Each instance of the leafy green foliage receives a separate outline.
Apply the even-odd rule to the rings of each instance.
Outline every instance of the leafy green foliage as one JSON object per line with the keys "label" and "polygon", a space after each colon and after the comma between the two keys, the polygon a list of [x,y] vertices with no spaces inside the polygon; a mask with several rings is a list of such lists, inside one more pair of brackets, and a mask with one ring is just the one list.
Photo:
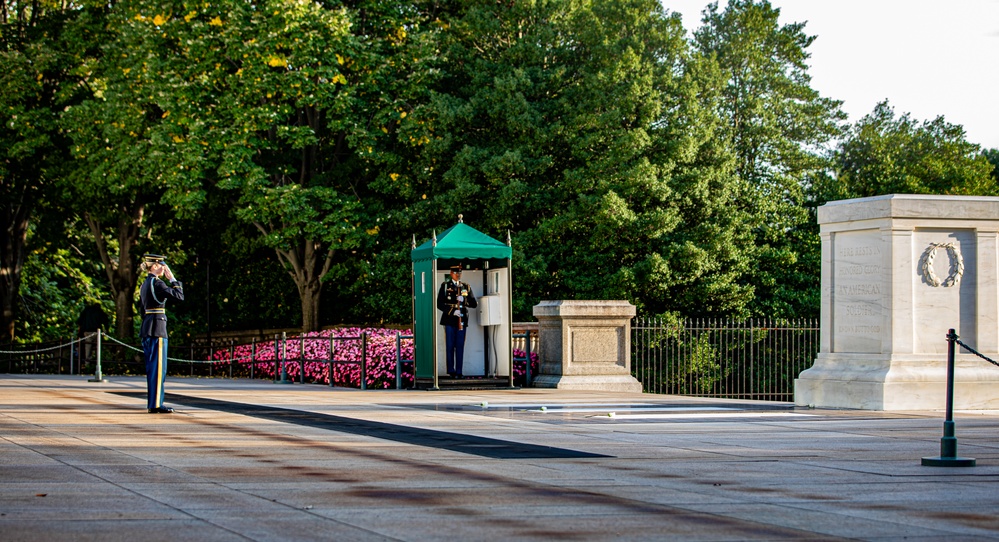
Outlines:
{"label": "leafy green foliage", "polygon": [[57,200],[54,193],[56,182],[67,173],[69,148],[65,133],[59,124],[60,113],[87,95],[85,66],[94,50],[99,27],[100,10],[87,14],[71,6],[42,2],[10,2],[5,0],[0,16],[0,118],[4,119],[0,129],[0,310],[0,332],[5,340],[13,340],[16,302],[26,256],[29,224],[44,200],[50,208]]}
{"label": "leafy green foliage", "polygon": [[823,201],[897,193],[909,194],[999,195],[999,186],[994,175],[995,167],[977,145],[967,141],[962,127],[947,123],[943,117],[919,123],[907,114],[897,116],[887,102],[881,102],[854,126],[849,136],[839,147],[836,157],[837,179],[821,184],[820,193]]}
{"label": "leafy green foliage", "polygon": [[739,234],[741,214],[722,211],[736,193],[729,156],[712,142],[717,120],[698,100],[714,74],[688,50],[679,18],[665,16],[658,2],[636,0],[607,3],[551,1],[503,4],[472,2],[451,20],[444,53],[448,66],[434,100],[434,135],[424,157],[420,191],[430,195],[409,210],[422,232],[447,227],[462,213],[467,223],[502,240],[512,230],[517,288],[514,318],[530,318],[530,308],[540,300],[565,298],[628,299],[647,311],[681,310],[708,313],[740,310],[751,293],[734,282],[746,265],[739,255],[746,240]]}
{"label": "leafy green foliage", "polygon": [[987,149],[982,151],[982,153],[992,166],[992,178],[998,182],[999,182],[999,149]]}
{"label": "leafy green foliage", "polygon": [[820,96],[810,85],[807,62],[811,42],[803,23],[785,24],[767,0],[737,0],[708,6],[692,41],[656,0],[548,0],[424,2],[353,0],[349,2],[134,0],[112,3],[7,3],[11,17],[0,26],[0,187],[3,323],[13,335],[14,305],[21,304],[30,337],[53,337],[84,299],[114,300],[118,336],[133,335],[137,256],[146,250],[167,253],[189,299],[171,308],[171,332],[186,336],[227,329],[409,322],[411,316],[409,247],[463,218],[465,222],[498,239],[513,238],[514,319],[527,320],[540,299],[629,299],[643,313],[697,316],[801,315],[818,308],[819,243],[811,206],[822,201],[886,190],[924,193],[995,194],[997,151],[981,151],[942,118],[922,125],[883,106],[855,126],[834,155],[827,147],[841,132],[839,103]]}
{"label": "leafy green foliage", "polygon": [[806,189],[830,167],[825,150],[842,131],[840,124],[846,117],[840,108],[841,102],[822,97],[810,85],[807,50],[816,37],[804,34],[805,23],[780,24],[780,12],[766,0],[732,0],[721,11],[717,2],[709,4],[704,12],[703,26],[695,32],[695,42],[700,50],[716,59],[725,77],[720,108],[726,122],[721,135],[728,141],[736,155],[736,172],[746,184],[746,191],[739,196],[739,205],[752,216],[752,231],[756,246],[753,271],[746,279],[755,289],[756,297],[751,312],[768,316],[785,317],[818,311],[817,297],[799,293],[819,288],[812,251],[817,246],[806,241],[815,235],[805,201]]}
{"label": "leafy green foliage", "polygon": [[[195,337],[226,330],[264,329],[278,327],[294,327],[300,323],[301,308],[294,285],[276,259],[273,249],[264,245],[258,232],[232,216],[232,206],[218,187],[206,186],[205,208],[196,221],[170,221],[170,228],[160,231],[160,238],[173,240],[168,252],[176,256],[171,260],[171,268],[184,285],[185,301],[170,306],[170,337]],[[174,250],[173,245],[183,249]]]}
{"label": "leafy green foliage", "polygon": [[170,5],[137,3],[126,24],[156,28],[156,32],[144,32],[141,50],[170,49],[159,76],[170,89],[160,107],[170,114],[168,140],[183,154],[190,148],[191,163],[179,164],[180,169],[200,176],[231,194],[236,218],[254,227],[296,283],[302,301],[302,329],[317,329],[322,280],[336,262],[346,259],[339,252],[357,247],[364,237],[378,232],[368,208],[377,208],[372,187],[397,181],[393,148],[401,134],[413,138],[412,120],[428,72],[417,67],[434,51],[423,37],[420,25],[424,15],[413,7],[380,1],[362,1],[339,6],[272,0],[263,3],[183,4],[183,9],[170,9]]}
{"label": "leafy green foliage", "polygon": [[75,335],[77,318],[85,306],[92,303],[100,304],[107,315],[113,314],[114,307],[102,282],[93,278],[101,275],[91,254],[82,252],[78,247],[92,247],[87,230],[76,229],[71,221],[53,220],[45,224],[31,226],[29,233],[29,242],[33,248],[26,256],[24,268],[24,279],[21,285],[19,299],[22,312],[17,342],[64,341]]}
{"label": "leafy green foliage", "polygon": [[711,333],[702,333],[691,339],[690,343],[680,347],[687,355],[680,360],[678,369],[669,375],[667,384],[672,389],[677,389],[678,393],[694,395],[711,393],[719,382],[723,381],[731,371],[731,367],[723,367],[718,349],[712,342]]}

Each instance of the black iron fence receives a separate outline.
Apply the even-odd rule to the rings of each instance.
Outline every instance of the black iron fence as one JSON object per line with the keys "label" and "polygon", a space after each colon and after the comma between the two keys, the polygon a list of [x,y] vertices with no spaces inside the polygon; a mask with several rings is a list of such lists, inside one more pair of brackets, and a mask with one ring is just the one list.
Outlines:
{"label": "black iron fence", "polygon": [[0,371],[12,374],[86,374],[81,372],[79,350],[82,346],[83,339],[68,339],[64,341],[37,343],[25,346],[16,346],[8,344],[0,345]]}
{"label": "black iron fence", "polygon": [[793,381],[802,371],[811,367],[819,349],[819,322],[815,319],[783,320],[752,319],[743,321],[719,319],[687,319],[672,323],[656,318],[636,318],[632,324],[632,372],[648,393],[777,401],[793,401]]}
{"label": "black iron fence", "polygon": [[[268,379],[282,383],[315,383],[341,387],[409,389],[414,383],[413,336],[395,330],[351,328],[342,333],[331,331],[291,336],[285,332],[274,334],[273,339],[264,339],[258,336],[232,337],[185,343],[170,341],[168,351],[168,376]],[[95,334],[54,343],[23,345],[0,345],[0,373],[19,374],[62,374],[93,375],[98,378],[108,375],[145,375],[144,355],[139,345],[127,344],[105,334]],[[515,385],[529,385],[537,370],[536,348],[537,332],[518,329],[524,333],[513,333]]]}
{"label": "black iron fence", "polygon": [[[818,351],[818,320],[749,320],[739,322],[721,319],[690,319],[672,323],[652,318],[636,318],[632,324],[632,371],[648,393],[781,401],[793,401],[793,380],[812,364]],[[179,376],[268,379],[360,387],[409,387],[412,381],[412,336],[392,331],[379,338],[359,331],[345,336],[291,337],[279,333],[270,340],[249,339],[248,343],[228,338],[206,343],[170,343],[169,374]],[[97,374],[97,347],[83,348],[82,338],[59,343],[37,344],[16,349],[0,347],[0,373]],[[106,338],[100,345],[101,373],[111,375],[145,375],[141,349]],[[537,331],[519,326],[513,335],[515,383],[529,388],[536,372]]]}

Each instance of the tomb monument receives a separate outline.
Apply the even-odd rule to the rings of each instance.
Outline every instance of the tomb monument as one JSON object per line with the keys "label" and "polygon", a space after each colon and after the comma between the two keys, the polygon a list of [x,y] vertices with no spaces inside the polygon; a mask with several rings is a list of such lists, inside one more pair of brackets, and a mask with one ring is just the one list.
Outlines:
{"label": "tomb monument", "polygon": [[[999,359],[999,197],[946,196],[898,194],[831,202],[818,208],[821,240],[821,326],[820,350],[812,368],[802,372],[795,382],[795,404],[808,406],[894,411],[944,409],[946,398],[947,331],[953,328],[964,343],[993,359]],[[954,409],[999,409],[999,367],[958,348],[955,369]]]}

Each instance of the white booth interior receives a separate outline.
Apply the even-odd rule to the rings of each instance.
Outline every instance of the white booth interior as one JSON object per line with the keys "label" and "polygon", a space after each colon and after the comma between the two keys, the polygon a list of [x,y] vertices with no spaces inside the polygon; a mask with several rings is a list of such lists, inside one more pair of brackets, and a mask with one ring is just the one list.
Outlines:
{"label": "white booth interior", "polygon": [[[511,367],[510,350],[511,329],[509,320],[507,316],[510,292],[504,291],[508,284],[508,268],[498,268],[496,269],[466,269],[462,271],[461,281],[469,284],[478,306],[469,310],[469,319],[464,350],[463,365],[463,373],[466,377],[473,376],[509,376]],[[438,331],[436,335],[437,361],[437,375],[446,376],[445,334],[439,323],[440,311],[436,311]],[[449,279],[449,272],[446,268],[437,270],[435,288],[439,288],[444,281]]]}

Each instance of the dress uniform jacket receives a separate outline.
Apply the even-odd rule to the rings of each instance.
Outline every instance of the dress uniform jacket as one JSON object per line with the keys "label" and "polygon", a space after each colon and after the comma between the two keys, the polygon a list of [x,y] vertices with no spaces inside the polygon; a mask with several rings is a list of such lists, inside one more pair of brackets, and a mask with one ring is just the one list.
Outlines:
{"label": "dress uniform jacket", "polygon": [[[471,288],[467,283],[461,282],[456,283],[449,278],[440,287],[437,298],[437,308],[442,312],[439,324],[459,328],[459,320],[463,328],[468,326],[468,313],[467,308],[477,308],[477,303]],[[459,303],[457,296],[463,296],[463,302]]]}
{"label": "dress uniform jacket", "polygon": [[180,301],[185,300],[181,281],[173,280],[169,285],[163,281],[158,279],[152,274],[148,274],[140,289],[140,306],[143,313],[143,319],[140,331],[140,338],[155,337],[167,337],[167,319],[165,311],[165,306],[168,299],[174,299]]}

